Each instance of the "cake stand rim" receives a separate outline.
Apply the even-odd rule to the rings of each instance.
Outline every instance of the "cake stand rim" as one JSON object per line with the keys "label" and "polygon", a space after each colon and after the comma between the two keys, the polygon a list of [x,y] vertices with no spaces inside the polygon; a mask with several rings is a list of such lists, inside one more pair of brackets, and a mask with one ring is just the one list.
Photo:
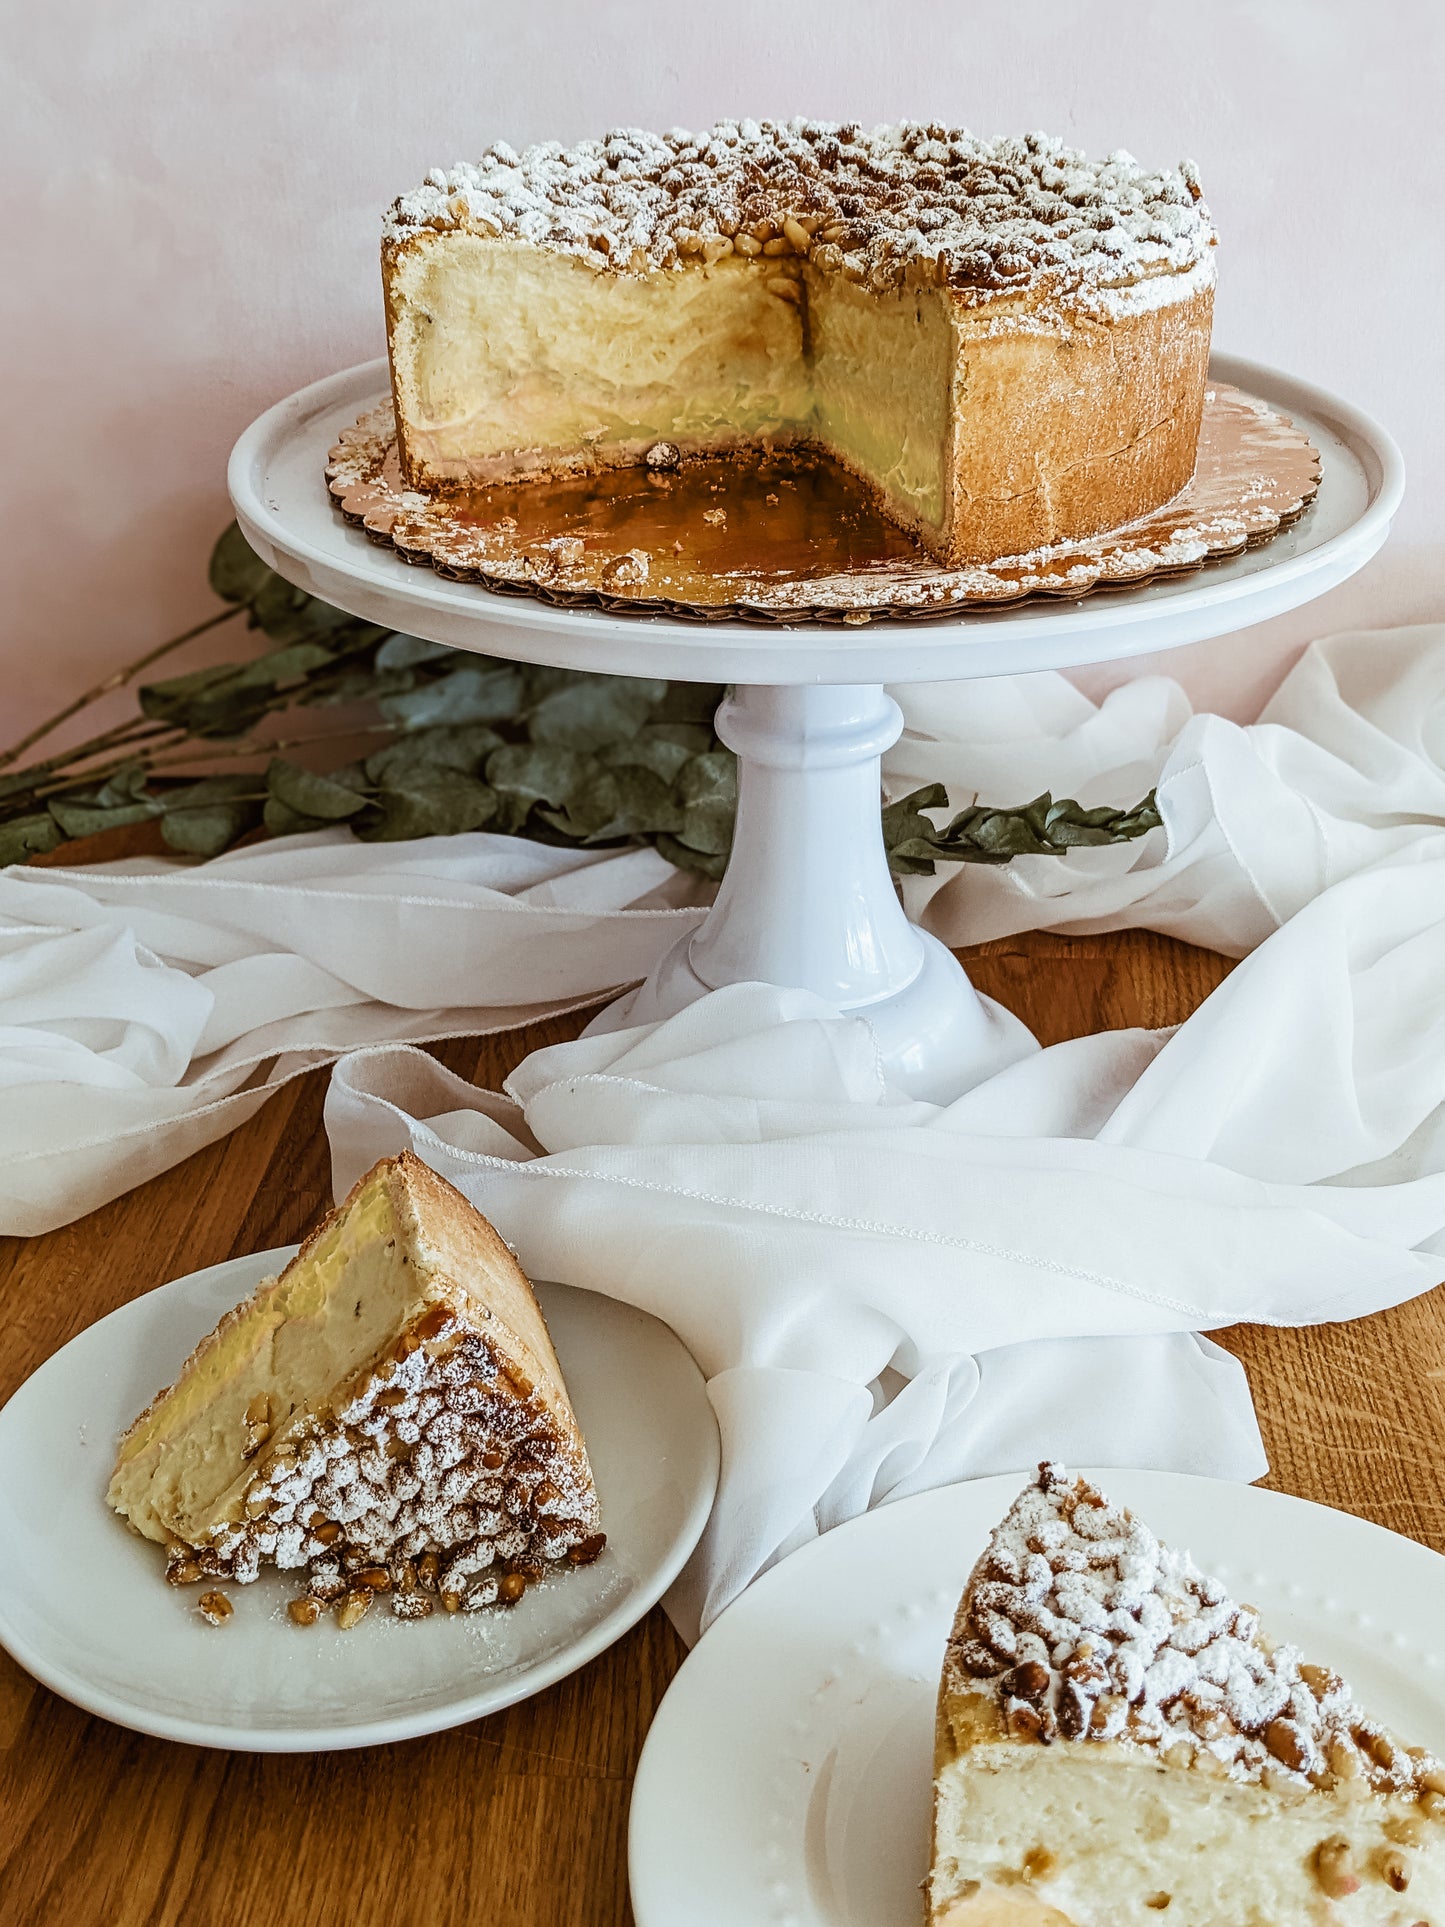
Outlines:
{"label": "cake stand rim", "polygon": [[[529,597],[500,595],[408,563],[344,521],[325,488],[324,467],[331,444],[365,407],[384,399],[388,368],[384,357],[323,377],[266,410],[237,438],[228,467],[228,490],[244,535],[265,561],[290,581],[358,616],[470,651],[550,664],[696,681],[793,685],[959,680],[1116,660],[1221,636],[1301,606],[1358,572],[1383,546],[1404,490],[1404,462],[1393,437],[1364,411],[1315,384],[1255,361],[1222,353],[1211,356],[1210,378],[1230,383],[1299,419],[1319,448],[1323,468],[1317,497],[1300,521],[1254,551],[1244,573],[1230,573],[1245,557],[1214,560],[1192,574],[1096,593],[1076,601],[1030,602],[1016,609],[976,610],[916,623],[881,618],[864,626],[757,624],[738,619],[699,624],[674,618],[557,607]],[[1364,506],[1316,543],[1308,541],[1311,525],[1349,482],[1339,471],[1342,449],[1365,490]],[[297,471],[289,495],[271,479],[288,457]],[[1304,545],[1265,562],[1258,559],[1302,530]],[[1321,448],[1314,430],[1329,431]]]}

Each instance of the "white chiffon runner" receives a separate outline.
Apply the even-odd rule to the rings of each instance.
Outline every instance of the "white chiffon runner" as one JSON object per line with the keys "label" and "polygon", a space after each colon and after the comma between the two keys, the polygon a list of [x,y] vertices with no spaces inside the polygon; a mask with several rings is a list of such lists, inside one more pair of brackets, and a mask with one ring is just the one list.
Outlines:
{"label": "white chiffon runner", "polygon": [[1199,1333],[1239,1319],[1292,1324],[1359,1315],[1429,1288],[1445,1263],[1445,626],[1338,637],[1309,651],[1254,726],[1194,714],[1168,678],[1136,680],[1095,706],[1057,676],[897,690],[909,727],[885,766],[892,793],[941,778],[954,801],[1022,802],[1045,787],[1088,803],[1132,803],[1157,781],[1164,827],[1131,844],[908,880],[910,911],[953,944],[1029,929],[1155,928],[1246,959],[1189,1021],[1172,1032],[1115,1031],[1041,1050],[1001,1011],[987,1074],[944,1106],[911,1101],[881,1082],[868,1026],[799,992],[743,985],[715,994],[666,1023],[534,1052],[497,1096],[448,1075],[414,1043],[450,1033],[502,1028],[638,977],[699,911],[693,885],[646,850],[586,857],[485,835],[367,847],[332,832],[244,851],[192,870],[162,861],[0,875],[0,1229],[30,1233],[75,1216],[233,1127],[284,1077],[342,1052],[326,1107],[338,1188],[379,1155],[409,1143],[495,1217],[531,1271],[625,1298],[671,1323],[705,1371],[724,1442],[724,1484],[706,1540],[669,1604],[690,1636],[776,1556],[872,1503],[1048,1454],[1255,1477],[1264,1465],[1243,1372]]}
{"label": "white chiffon runner", "polygon": [[383,1039],[418,1041],[503,1030],[594,999],[600,990],[637,979],[700,911],[680,908],[694,898],[693,883],[648,849],[594,856],[483,834],[370,846],[330,830],[240,850],[198,867],[158,858],[86,867],[0,870],[0,1231],[31,1235],[73,1219],[236,1128],[282,1082],[360,1045]]}

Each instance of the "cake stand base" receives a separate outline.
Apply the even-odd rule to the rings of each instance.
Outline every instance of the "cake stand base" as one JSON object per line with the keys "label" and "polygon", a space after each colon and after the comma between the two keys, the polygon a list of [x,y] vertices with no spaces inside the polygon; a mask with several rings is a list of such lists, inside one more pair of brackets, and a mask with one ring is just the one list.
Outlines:
{"label": "cake stand base", "polygon": [[820,686],[747,686],[737,689],[718,712],[717,731],[738,756],[738,803],[732,852],[717,898],[703,925],[673,947],[646,981],[593,1019],[588,1035],[659,1021],[724,985],[753,981],[806,990],[871,1024],[889,1081],[914,1097],[946,1101],[991,1069],[999,1054],[999,1024],[949,950],[908,921],[889,871],[881,827],[881,756],[902,731],[902,713],[880,684]]}

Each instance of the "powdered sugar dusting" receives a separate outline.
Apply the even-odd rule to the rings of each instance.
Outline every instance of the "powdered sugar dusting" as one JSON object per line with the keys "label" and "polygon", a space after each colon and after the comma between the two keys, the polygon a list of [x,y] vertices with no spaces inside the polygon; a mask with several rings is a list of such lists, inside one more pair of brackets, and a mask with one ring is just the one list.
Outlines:
{"label": "powdered sugar dusting", "polygon": [[858,125],[795,119],[784,123],[723,120],[699,134],[675,128],[662,136],[630,127],[569,148],[550,142],[518,152],[498,141],[478,161],[432,171],[422,186],[394,202],[383,228],[388,242],[401,242],[425,230],[460,229],[564,252],[611,270],[675,269],[730,254],[802,253],[818,265],[882,287],[921,276],[962,289],[1022,291],[1040,283],[1061,288],[1117,288],[1170,271],[1189,271],[1206,258],[1216,236],[1192,163],[1149,172],[1122,149],[1098,161],[1044,133],[983,141],[961,128],[909,122],[866,131]]}
{"label": "powdered sugar dusting", "polygon": [[172,1553],[172,1576],[190,1561],[204,1574],[250,1584],[264,1565],[307,1572],[311,1597],[326,1603],[363,1584],[388,1592],[398,1618],[423,1617],[438,1594],[451,1610],[472,1611],[506,1598],[509,1575],[534,1578],[557,1560],[586,1561],[600,1550],[597,1501],[585,1455],[562,1437],[540,1399],[519,1391],[485,1337],[434,1308],[388,1357],[366,1373],[332,1415],[303,1414],[286,1429],[245,1490],[243,1519],[217,1528],[209,1545]]}
{"label": "powdered sugar dusting", "polygon": [[1434,1797],[1430,1789],[1441,1763],[1406,1749],[1355,1704],[1344,1681],[1326,1668],[1309,1666],[1293,1645],[1272,1646],[1261,1634],[1255,1611],[1232,1600],[1220,1582],[1200,1572],[1188,1553],[1165,1546],[1143,1522],[1055,1464],[1045,1464],[999,1526],[972,1577],[950,1643],[945,1679],[956,1691],[988,1694],[1014,1737],[1048,1743],[1058,1739],[1121,1742],[1210,1758],[1238,1779],[1273,1778],[1319,1788],[1362,1778],[1381,1791]]}

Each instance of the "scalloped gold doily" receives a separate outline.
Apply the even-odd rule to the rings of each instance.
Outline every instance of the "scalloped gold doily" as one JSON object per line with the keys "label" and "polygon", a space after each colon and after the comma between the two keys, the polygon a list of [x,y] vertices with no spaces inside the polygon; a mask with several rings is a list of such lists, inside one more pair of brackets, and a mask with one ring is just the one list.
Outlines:
{"label": "scalloped gold doily", "polygon": [[1320,458],[1305,434],[1285,416],[1235,387],[1216,383],[1207,392],[1194,478],[1169,504],[1130,525],[1084,541],[982,565],[945,568],[880,512],[865,487],[829,458],[806,450],[694,459],[667,473],[636,467],[438,496],[411,490],[401,474],[390,404],[374,409],[343,434],[327,462],[328,486],[342,514],[409,561],[493,591],[628,614],[782,623],[924,619],[1048,598],[1073,599],[1187,573],[1267,541],[1305,511],[1319,487]]}

